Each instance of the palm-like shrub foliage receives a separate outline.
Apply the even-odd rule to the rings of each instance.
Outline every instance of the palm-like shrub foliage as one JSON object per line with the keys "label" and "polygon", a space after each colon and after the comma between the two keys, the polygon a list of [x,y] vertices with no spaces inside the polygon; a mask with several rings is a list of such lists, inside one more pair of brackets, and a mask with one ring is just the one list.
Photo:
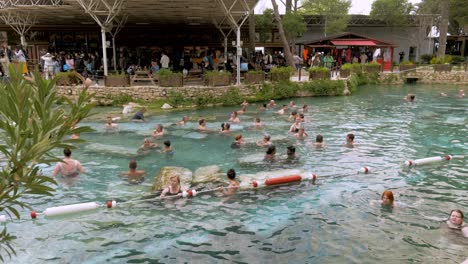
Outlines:
{"label": "palm-like shrub foliage", "polygon": [[[93,106],[89,103],[92,96],[87,94],[86,87],[78,95],[76,99],[72,101],[59,95],[55,85],[56,79],[49,81],[45,80],[36,72],[32,78],[22,76],[21,65],[16,66],[10,65],[10,80],[0,84],[0,154],[5,161],[0,164],[0,214],[5,214],[14,219],[19,219],[21,216],[18,209],[31,208],[19,198],[29,195],[53,195],[55,181],[51,178],[42,174],[37,164],[48,164],[61,160],[50,152],[55,148],[72,147],[71,144],[80,140],[69,140],[69,135],[83,132],[92,131],[89,127],[75,127],[77,121],[89,116]],[[16,252],[11,244],[15,237],[9,234],[5,227],[0,234],[0,261],[6,255],[10,256]]]}

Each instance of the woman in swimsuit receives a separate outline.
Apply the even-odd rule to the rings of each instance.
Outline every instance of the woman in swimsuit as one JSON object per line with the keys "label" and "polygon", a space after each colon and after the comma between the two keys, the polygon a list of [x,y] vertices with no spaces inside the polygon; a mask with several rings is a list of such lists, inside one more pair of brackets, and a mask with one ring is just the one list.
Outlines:
{"label": "woman in swimsuit", "polygon": [[180,183],[180,179],[178,175],[174,175],[170,177],[170,183],[162,192],[160,196],[160,198],[163,198],[167,196],[173,196],[178,195],[176,196],[181,196],[183,191],[187,191],[185,189],[181,187]]}

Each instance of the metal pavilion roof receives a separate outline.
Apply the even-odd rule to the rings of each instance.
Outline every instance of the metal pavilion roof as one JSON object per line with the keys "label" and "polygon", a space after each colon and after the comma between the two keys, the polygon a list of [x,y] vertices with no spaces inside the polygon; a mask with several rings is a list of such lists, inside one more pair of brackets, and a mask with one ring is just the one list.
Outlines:
{"label": "metal pavilion roof", "polygon": [[[127,25],[155,25],[168,24],[189,25],[193,26],[202,25],[216,25],[224,28],[231,27],[233,23],[239,23],[256,4],[259,0],[123,0],[122,10],[118,14],[128,16]],[[28,14],[34,16],[34,24],[47,25],[61,25],[94,24],[94,19],[85,12],[78,0],[2,0],[0,3],[0,14],[10,13],[15,14]],[[112,4],[116,0],[86,0],[87,4],[102,2]]]}

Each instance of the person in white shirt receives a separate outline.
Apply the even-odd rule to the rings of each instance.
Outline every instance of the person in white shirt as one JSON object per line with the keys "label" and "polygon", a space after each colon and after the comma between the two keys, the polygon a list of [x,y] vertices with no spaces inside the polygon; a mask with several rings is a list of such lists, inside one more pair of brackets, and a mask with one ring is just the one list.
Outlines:
{"label": "person in white shirt", "polygon": [[167,69],[169,68],[169,64],[170,60],[168,56],[164,53],[162,53],[161,62],[160,60],[162,68]]}
{"label": "person in white shirt", "polygon": [[47,80],[49,80],[49,75],[52,79],[54,72],[54,62],[50,53],[46,53],[46,54],[41,57],[41,58],[44,62],[44,78]]}

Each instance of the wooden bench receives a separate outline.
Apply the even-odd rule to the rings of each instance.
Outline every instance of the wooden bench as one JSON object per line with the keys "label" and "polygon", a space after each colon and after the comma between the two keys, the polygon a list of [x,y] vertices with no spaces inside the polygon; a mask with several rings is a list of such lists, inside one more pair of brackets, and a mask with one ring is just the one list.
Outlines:
{"label": "wooden bench", "polygon": [[139,81],[151,82],[152,85],[155,85],[154,79],[153,75],[152,77],[148,71],[136,71],[134,75],[130,77],[131,86],[132,85],[134,85],[134,82]]}

